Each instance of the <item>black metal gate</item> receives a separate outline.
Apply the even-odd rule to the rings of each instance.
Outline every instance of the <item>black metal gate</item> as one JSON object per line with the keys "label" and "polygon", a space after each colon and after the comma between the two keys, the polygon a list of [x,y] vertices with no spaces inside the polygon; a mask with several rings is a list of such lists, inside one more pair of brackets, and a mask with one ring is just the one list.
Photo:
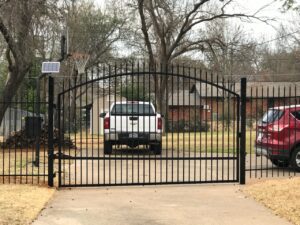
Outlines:
{"label": "black metal gate", "polygon": [[70,80],[64,84],[64,89],[57,97],[57,114],[54,119],[59,135],[58,164],[59,186],[83,186],[169,184],[239,182],[240,173],[240,98],[237,90],[230,83],[210,73],[197,69],[179,66],[164,66],[151,67],[144,64],[137,65],[105,66],[92,70],[78,76],[78,81]]}

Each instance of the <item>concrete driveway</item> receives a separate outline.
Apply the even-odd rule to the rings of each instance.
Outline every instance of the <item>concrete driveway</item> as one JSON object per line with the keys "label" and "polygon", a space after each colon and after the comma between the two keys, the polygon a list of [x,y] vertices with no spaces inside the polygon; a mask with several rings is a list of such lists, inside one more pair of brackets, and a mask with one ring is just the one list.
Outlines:
{"label": "concrete driveway", "polygon": [[62,189],[58,191],[53,199],[42,212],[33,225],[44,225],[49,224],[53,225],[64,224],[62,225],[70,224],[74,225],[85,224],[103,224],[124,225],[128,224],[133,225],[151,224],[160,225],[168,224],[177,225],[191,224],[228,225],[240,224],[247,225],[259,224],[286,225],[291,224],[284,219],[277,217],[268,209],[259,204],[253,200],[245,197],[240,190],[241,186],[237,185],[204,185],[166,186],[128,187],[98,188],[92,188]]}

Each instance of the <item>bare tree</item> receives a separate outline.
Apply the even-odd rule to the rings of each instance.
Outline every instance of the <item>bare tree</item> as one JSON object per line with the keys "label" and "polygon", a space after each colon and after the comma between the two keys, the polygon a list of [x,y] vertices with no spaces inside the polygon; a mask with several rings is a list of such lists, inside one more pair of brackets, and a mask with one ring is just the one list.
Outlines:
{"label": "bare tree", "polygon": [[0,3],[0,31],[6,44],[6,59],[8,63],[8,75],[4,86],[3,91],[0,95],[0,100],[1,104],[0,111],[0,120],[1,122],[5,112],[27,73],[33,64],[35,56],[38,41],[37,41],[40,36],[39,24],[40,24],[43,18],[50,18],[50,10],[53,10],[56,6],[56,0],[40,1],[42,0],[21,0],[23,1],[14,0],[6,1],[2,0]]}
{"label": "bare tree", "polygon": [[[105,9],[97,8],[93,2],[89,1],[73,2],[75,1],[65,1],[65,15],[67,23],[67,27],[69,32],[69,39],[70,47],[69,45],[70,56],[65,64],[63,73],[65,78],[64,83],[73,87],[81,83],[83,83],[88,79],[95,79],[90,72],[88,76],[85,74],[79,74],[75,64],[74,53],[81,53],[89,55],[89,59],[85,69],[91,70],[95,67],[98,67],[100,64],[110,62],[114,57],[114,52],[116,48],[116,43],[122,38],[122,29],[126,21],[126,20],[116,1],[107,4]],[[93,86],[96,84],[91,83],[81,87],[80,90],[75,88],[70,94],[70,117],[71,123],[75,122],[76,108],[76,101],[85,95],[89,95]]]}
{"label": "bare tree", "polygon": [[[215,5],[216,1],[208,0],[200,0],[193,4],[189,1],[169,0],[137,0],[137,9],[139,14],[142,34],[150,65],[154,65],[157,62],[163,65],[162,71],[166,70],[168,65],[176,58],[189,52],[194,51],[204,51],[211,48],[213,44],[222,42],[217,38],[207,38],[204,28],[206,25],[216,20],[232,18],[242,18],[245,20],[257,19],[262,21],[266,21],[265,19],[256,17],[260,10],[251,15],[247,15],[242,13],[229,13],[229,6],[234,3],[232,0],[220,1]],[[157,88],[158,102],[157,106],[163,106],[159,110],[164,114],[166,113],[167,99],[165,94],[168,76],[163,76],[161,80],[155,80]]]}
{"label": "bare tree", "polygon": [[217,72],[233,82],[240,78],[240,75],[248,75],[255,74],[258,69],[258,59],[257,55],[256,46],[257,42],[248,37],[246,33],[240,25],[233,25],[224,19],[220,20],[214,21],[207,26],[207,39],[219,39],[220,44],[211,45],[209,50],[204,52],[208,66],[212,70]]}

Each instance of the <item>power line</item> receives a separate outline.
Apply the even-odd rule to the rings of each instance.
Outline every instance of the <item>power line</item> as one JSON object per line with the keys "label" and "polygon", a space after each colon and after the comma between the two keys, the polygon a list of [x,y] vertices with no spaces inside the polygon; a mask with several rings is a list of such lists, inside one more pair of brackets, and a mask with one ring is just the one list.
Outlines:
{"label": "power line", "polygon": [[292,35],[300,32],[300,30],[296,30],[298,31],[291,32],[276,38],[268,40],[263,42],[258,43],[251,45],[253,44],[237,44],[237,46],[258,46],[263,45],[267,43],[272,43],[270,42],[276,41],[281,39]]}
{"label": "power line", "polygon": [[261,45],[275,41],[279,40],[286,37],[290,36],[299,32],[300,32],[300,30],[299,30],[292,32],[281,36],[267,41],[256,44],[256,46]]}

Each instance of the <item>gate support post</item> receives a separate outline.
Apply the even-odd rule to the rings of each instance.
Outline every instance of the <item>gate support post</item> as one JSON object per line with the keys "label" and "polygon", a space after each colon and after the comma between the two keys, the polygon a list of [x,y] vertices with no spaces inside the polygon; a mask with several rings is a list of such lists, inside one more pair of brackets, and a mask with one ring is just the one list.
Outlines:
{"label": "gate support post", "polygon": [[240,184],[245,184],[245,171],[246,151],[246,88],[247,82],[246,78],[242,78],[241,81],[241,102],[240,107],[241,116],[240,121],[241,119],[240,138]]}
{"label": "gate support post", "polygon": [[53,187],[54,183],[54,171],[53,167],[54,161],[54,155],[53,136],[53,117],[54,97],[54,81],[53,77],[49,76],[48,91],[48,136],[48,186]]}

